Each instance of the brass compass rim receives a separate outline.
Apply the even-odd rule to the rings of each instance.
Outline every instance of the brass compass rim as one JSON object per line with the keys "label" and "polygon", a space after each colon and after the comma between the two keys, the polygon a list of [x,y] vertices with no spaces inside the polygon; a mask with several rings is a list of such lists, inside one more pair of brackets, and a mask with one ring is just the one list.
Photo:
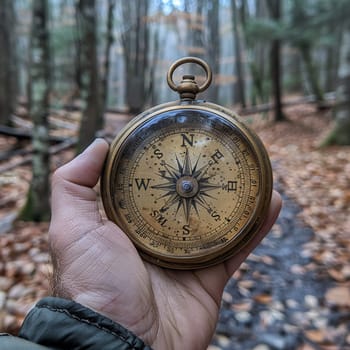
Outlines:
{"label": "brass compass rim", "polygon": [[[237,253],[254,235],[262,225],[262,219],[266,214],[270,203],[272,192],[272,173],[266,150],[253,131],[247,128],[232,111],[212,103],[205,103],[197,101],[193,101],[185,105],[178,102],[173,102],[157,106],[139,115],[136,119],[131,121],[115,139],[111,145],[105,166],[103,177],[101,179],[101,193],[103,202],[107,216],[115,222],[119,222],[120,227],[124,230],[128,231],[128,227],[123,227],[122,220],[116,212],[113,204],[112,195],[109,190],[109,185],[113,176],[113,164],[119,162],[120,153],[124,143],[132,133],[154,117],[165,112],[183,109],[190,109],[207,111],[218,115],[223,118],[239,130],[246,139],[252,148],[259,163],[262,168],[259,175],[261,178],[261,190],[262,194],[266,194],[264,197],[260,194],[257,204],[251,216],[246,225],[241,228],[239,235],[219,248],[215,247],[209,248],[206,256],[198,254],[194,254],[190,256],[179,256],[173,257],[168,254],[154,253],[152,249],[142,244],[141,240],[137,238],[135,234],[127,234],[130,238],[139,249],[141,255],[147,260],[164,267],[180,269],[189,269],[210,266],[218,263]],[[209,253],[213,250],[220,253],[213,256]]]}

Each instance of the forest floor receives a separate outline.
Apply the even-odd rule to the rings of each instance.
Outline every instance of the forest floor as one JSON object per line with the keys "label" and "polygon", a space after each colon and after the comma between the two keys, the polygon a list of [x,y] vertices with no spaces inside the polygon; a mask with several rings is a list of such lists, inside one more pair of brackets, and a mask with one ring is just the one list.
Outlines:
{"label": "forest floor", "polygon": [[[284,206],[278,221],[263,242],[234,275],[225,290],[217,330],[210,349],[259,350],[339,350],[350,349],[350,159],[350,147],[338,147],[318,148],[331,126],[331,111],[317,111],[312,103],[286,108],[287,121],[275,124],[270,121],[268,116],[255,115],[244,118],[257,132],[267,147],[272,162],[276,188],[283,196]],[[16,332],[24,316],[33,304],[48,293],[51,268],[48,250],[47,237],[48,224],[11,222],[23,204],[31,178],[30,166],[21,165],[0,174],[0,332]],[[107,132],[114,132],[126,123],[131,117],[111,114],[107,118]],[[73,151],[69,150],[56,154],[52,160],[52,170],[73,157]],[[13,138],[0,136],[0,155],[16,144]],[[0,163],[0,167],[20,161],[23,156],[19,155]],[[67,128],[64,136],[74,136],[74,128]],[[73,126],[79,118],[74,117],[70,122]]]}

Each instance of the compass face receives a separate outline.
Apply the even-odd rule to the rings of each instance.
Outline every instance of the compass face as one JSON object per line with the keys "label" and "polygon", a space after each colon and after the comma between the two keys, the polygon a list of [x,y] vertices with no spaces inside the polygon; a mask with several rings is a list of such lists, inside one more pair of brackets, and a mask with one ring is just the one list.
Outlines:
{"label": "compass face", "polygon": [[261,224],[260,219],[267,209],[271,194],[271,172],[265,152],[261,157],[261,144],[256,145],[253,137],[233,119],[210,110],[180,106],[139,120],[112,144],[103,181],[103,200],[108,217],[117,223],[128,235],[145,258],[162,266],[178,268],[191,268],[211,265],[225,259],[249,240]]}

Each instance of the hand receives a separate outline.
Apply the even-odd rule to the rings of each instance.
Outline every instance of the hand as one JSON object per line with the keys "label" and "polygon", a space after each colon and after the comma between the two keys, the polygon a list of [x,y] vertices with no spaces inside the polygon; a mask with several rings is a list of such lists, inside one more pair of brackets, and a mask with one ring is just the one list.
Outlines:
{"label": "hand", "polygon": [[208,268],[191,271],[175,271],[158,267],[142,260],[128,237],[112,222],[102,220],[93,188],[97,183],[109,146],[104,140],[98,139],[79,156],[56,171],[53,177],[52,192],[52,216],[49,234],[54,266],[54,295],[74,300],[106,316],[130,330],[155,349],[206,349],[215,330],[223,289],[229,279],[248,255],[266,235],[277,218],[281,205],[281,200],[278,194],[274,192],[268,215],[262,228],[253,240],[237,255],[223,263]]}

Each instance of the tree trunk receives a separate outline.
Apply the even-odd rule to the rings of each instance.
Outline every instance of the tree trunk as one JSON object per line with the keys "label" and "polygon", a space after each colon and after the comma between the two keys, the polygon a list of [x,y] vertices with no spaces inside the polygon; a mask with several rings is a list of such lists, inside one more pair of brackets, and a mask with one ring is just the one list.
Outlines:
{"label": "tree trunk", "polygon": [[76,87],[80,94],[81,89],[82,85],[81,79],[82,77],[81,62],[81,47],[82,33],[80,32],[81,28],[80,21],[80,4],[77,0],[75,3],[75,28],[76,32],[74,36],[75,47],[74,68],[74,80]]}
{"label": "tree trunk", "polygon": [[[195,12],[193,16],[193,22],[191,25],[191,38],[190,45],[191,43],[190,49],[188,53],[191,57],[195,52],[195,56],[199,58],[204,59],[205,50],[204,39],[204,28],[205,30],[203,11],[205,4],[205,0],[197,0],[193,3],[195,3],[196,8]],[[194,73],[199,72],[199,67],[195,67]]]}
{"label": "tree trunk", "polygon": [[[266,49],[266,45],[264,43],[251,40],[249,40],[248,36],[245,36],[245,39],[247,47],[251,53],[250,55],[249,66],[252,80],[251,97],[251,101],[252,105],[256,105],[258,103],[267,103],[269,98],[269,90],[266,81],[269,80],[265,71],[267,66],[266,61],[268,57],[268,53]],[[263,18],[267,16],[267,11],[265,2],[260,0],[255,0],[256,18]],[[241,8],[241,19],[246,13],[247,19],[242,19],[243,30],[245,29],[246,23],[249,16],[248,10],[249,6],[243,0],[241,4],[246,5],[243,10]]]}
{"label": "tree trunk", "polygon": [[[274,120],[277,121],[283,121],[285,118],[282,109],[282,92],[281,77],[282,73],[281,68],[281,41],[276,39],[272,41],[270,63],[270,67],[273,89],[274,102],[275,106],[274,111],[275,115]],[[272,16],[275,21],[281,21],[281,15],[280,0],[267,0],[270,12]]]}
{"label": "tree trunk", "polygon": [[79,133],[79,140],[77,148],[78,153],[85,149],[94,139],[100,123],[101,113],[101,107],[100,82],[97,57],[96,19],[96,15],[95,0],[79,0],[79,24],[81,35],[81,95],[83,106],[82,116]]}
{"label": "tree trunk", "polygon": [[14,21],[15,17],[14,12],[14,4],[13,0],[3,0],[3,1],[0,7],[0,82],[0,124],[6,125],[10,125],[10,117],[15,107],[16,85],[16,65],[14,32]]}
{"label": "tree trunk", "polygon": [[340,56],[340,61],[338,73],[337,105],[335,111],[335,126],[322,145],[336,144],[341,145],[350,145],[350,27],[344,33]]}
{"label": "tree trunk", "polygon": [[312,92],[316,97],[318,103],[322,103],[324,100],[323,92],[320,86],[318,77],[318,73],[315,65],[312,58],[311,53],[311,47],[307,45],[304,45],[300,47],[300,51],[305,65],[306,70],[309,80],[311,86]]}
{"label": "tree trunk", "polygon": [[[301,35],[298,39],[294,40],[294,44],[298,49],[301,55],[302,60],[305,67],[307,78],[311,88],[312,93],[315,95],[317,100],[320,107],[323,105],[324,98],[323,93],[319,81],[319,75],[312,57],[312,50],[314,45],[314,41],[310,35],[310,33],[307,35]],[[306,9],[305,5],[305,1],[301,0],[294,0],[292,9],[291,14],[292,22],[292,26],[297,28],[301,27],[302,28],[311,18]]]}
{"label": "tree trunk", "polygon": [[327,49],[326,70],[326,75],[325,92],[331,92],[336,90],[337,82],[337,73],[339,69],[339,65],[340,53],[341,45],[338,44],[342,42],[343,26],[340,26],[333,22],[331,28],[329,29],[331,32],[335,30],[335,39],[331,46]]}
{"label": "tree trunk", "polygon": [[[150,101],[151,105],[153,106],[159,103],[159,90],[155,87],[157,87],[156,74],[156,62],[160,59],[161,55],[161,47],[164,47],[164,41],[161,46],[160,42],[160,32],[161,31],[157,30],[153,32],[153,36],[152,43],[153,41],[152,57],[150,60],[150,65],[149,74],[150,80],[148,90],[149,94],[147,97]],[[158,12],[161,13],[162,9],[162,0],[159,0],[158,7]]]}
{"label": "tree trunk", "polygon": [[[240,103],[242,108],[246,108],[245,90],[245,86],[243,70],[241,50],[241,39],[239,34],[238,23],[238,18],[237,11],[236,0],[231,0],[231,8],[232,18],[233,32],[235,52],[235,67],[237,78],[236,90],[238,97],[236,100]],[[244,2],[240,5],[242,6],[244,12]]]}
{"label": "tree trunk", "polygon": [[[108,0],[107,28],[106,37],[105,57],[104,64],[104,70],[102,80],[102,111],[101,116],[103,116],[105,111],[107,107],[108,93],[108,82],[110,67],[110,51],[114,40],[113,31],[114,11],[116,0]],[[98,129],[103,129],[104,125],[104,118],[102,117],[99,122]]]}
{"label": "tree trunk", "polygon": [[147,23],[147,19],[149,7],[149,0],[137,0],[133,1],[121,1],[124,29],[121,36],[123,48],[125,65],[126,101],[130,112],[134,114],[140,113],[144,107],[147,101],[147,97],[150,96],[149,91],[149,32]]}
{"label": "tree trunk", "polygon": [[214,86],[208,90],[208,99],[214,102],[217,102],[219,97],[219,83],[217,79],[214,79],[220,74],[220,44],[219,21],[219,0],[213,0],[208,2],[207,6],[208,6],[207,14],[208,22],[208,40],[207,47],[208,63],[212,69],[214,80]]}
{"label": "tree trunk", "polygon": [[31,38],[31,52],[29,73],[30,75],[30,114],[33,120],[33,136],[32,145],[33,149],[32,168],[32,182],[27,197],[26,203],[18,219],[32,221],[44,221],[49,219],[50,215],[49,196],[50,196],[49,177],[50,172],[49,155],[49,132],[48,117],[49,103],[50,81],[50,62],[48,20],[48,7],[47,0],[33,0],[33,14]]}
{"label": "tree trunk", "polygon": [[271,69],[273,88],[274,102],[275,106],[274,111],[275,115],[274,120],[277,121],[281,121],[285,120],[285,118],[282,109],[282,93],[281,78],[280,47],[280,40],[274,40],[272,44],[271,53]]}

